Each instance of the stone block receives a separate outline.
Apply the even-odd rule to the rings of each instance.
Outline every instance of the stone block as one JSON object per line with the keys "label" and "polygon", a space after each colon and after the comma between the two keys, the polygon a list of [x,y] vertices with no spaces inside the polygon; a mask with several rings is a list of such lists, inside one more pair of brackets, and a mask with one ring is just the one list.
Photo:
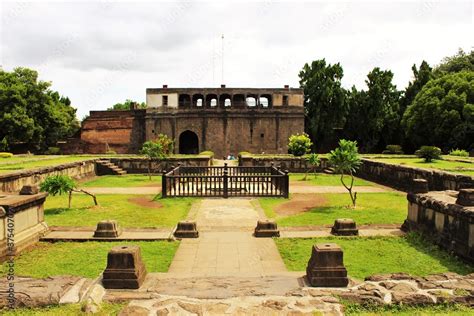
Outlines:
{"label": "stone block", "polygon": [[142,284],[146,276],[146,269],[141,257],[140,246],[118,246],[114,247],[109,251],[107,259],[107,266],[103,273],[102,285],[107,289],[138,289]]}
{"label": "stone block", "polygon": [[39,193],[39,189],[38,186],[34,185],[25,185],[21,188],[20,193],[20,195],[34,195]]}
{"label": "stone block", "polygon": [[115,220],[103,220],[98,223],[96,229],[94,233],[94,237],[101,238],[115,238],[121,235],[122,231],[122,230],[117,221]]}
{"label": "stone block", "polygon": [[413,179],[412,182],[411,192],[416,194],[421,193],[427,193],[429,190],[428,181],[424,179]]}
{"label": "stone block", "polygon": [[460,189],[459,192],[456,202],[456,204],[458,204],[464,206],[474,206],[474,189],[470,188],[472,189]]}
{"label": "stone block", "polygon": [[343,251],[337,244],[331,243],[322,243],[313,245],[312,254],[307,266],[306,273],[307,279],[311,286],[318,287],[345,287],[348,285],[349,281],[347,277],[347,271],[343,264]]}
{"label": "stone block", "polygon": [[192,221],[179,221],[176,229],[173,235],[177,238],[197,238],[199,237],[199,233],[197,229],[197,226],[196,222]]}
{"label": "stone block", "polygon": [[331,234],[341,236],[357,236],[359,233],[357,228],[356,223],[353,219],[348,219],[344,218],[346,219],[336,219],[334,224],[331,230]]}
{"label": "stone block", "polygon": [[254,232],[254,236],[257,237],[280,237],[280,233],[278,229],[277,224],[275,221],[263,220],[257,220],[257,225]]}

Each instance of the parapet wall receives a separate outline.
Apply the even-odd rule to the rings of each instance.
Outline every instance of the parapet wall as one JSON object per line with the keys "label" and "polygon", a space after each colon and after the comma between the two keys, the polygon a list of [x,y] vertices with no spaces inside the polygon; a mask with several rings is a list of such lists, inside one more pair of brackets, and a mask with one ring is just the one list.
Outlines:
{"label": "parapet wall", "polygon": [[[172,168],[178,166],[178,164],[185,166],[196,166],[203,167],[211,165],[212,159],[210,156],[203,156],[201,157],[195,157],[189,158],[181,157],[170,157],[165,160],[160,161],[156,160],[151,162],[151,171],[154,173],[160,173],[166,170],[168,171]],[[144,158],[111,158],[110,161],[116,165],[123,169],[129,173],[137,173],[139,174],[148,172],[149,160]]]}
{"label": "parapet wall", "polygon": [[457,199],[460,193],[455,191],[433,191],[423,194],[418,194],[410,193],[407,195],[408,205],[408,212],[407,219],[402,227],[406,230],[415,230],[425,233],[444,249],[451,251],[471,262],[474,262],[474,206],[469,206],[459,205]]}
{"label": "parapet wall", "polygon": [[429,191],[457,190],[464,188],[474,188],[474,179],[471,177],[466,175],[456,174],[435,170],[425,169],[405,166],[385,163],[366,159],[362,159],[363,163],[362,164],[357,172],[358,177],[392,187],[406,191],[409,190],[413,179],[418,178],[428,180]]}
{"label": "parapet wall", "polygon": [[75,179],[80,179],[90,177],[95,175],[95,159],[69,163],[50,167],[40,168],[22,171],[14,172],[6,174],[0,174],[0,192],[19,192],[24,185],[38,185],[49,176],[56,175],[67,175]]}
{"label": "parapet wall", "polygon": [[[287,171],[292,172],[297,172],[302,173],[306,172],[311,169],[311,167],[307,160],[303,157],[285,156],[271,156],[267,157],[263,156],[244,156],[239,156],[239,166],[247,167],[256,166],[263,166],[270,167],[272,163],[273,165]],[[318,169],[322,170],[328,167],[328,163],[326,158],[320,158],[320,165]]]}

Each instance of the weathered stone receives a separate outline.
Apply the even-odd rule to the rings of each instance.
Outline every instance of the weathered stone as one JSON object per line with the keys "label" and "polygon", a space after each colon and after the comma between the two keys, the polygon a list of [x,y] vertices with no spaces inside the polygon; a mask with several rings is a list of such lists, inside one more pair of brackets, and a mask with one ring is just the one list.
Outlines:
{"label": "weathered stone", "polygon": [[339,294],[338,293],[338,297],[344,300],[359,304],[383,305],[384,303],[383,299],[377,296],[366,293],[364,294],[356,292],[343,292]]}
{"label": "weathered stone", "polygon": [[21,188],[20,193],[20,195],[32,195],[37,194],[39,193],[39,189],[37,185],[25,185]]}
{"label": "weathered stone", "polygon": [[116,246],[109,251],[107,259],[107,266],[103,274],[103,278],[102,283],[106,289],[138,289],[144,281],[146,274],[146,269],[141,257],[140,246]]}
{"label": "weathered stone", "polygon": [[410,293],[405,293],[393,292],[392,295],[392,302],[397,304],[416,305],[421,305],[434,304],[435,302],[433,298],[425,294],[416,293],[418,294]]}
{"label": "weathered stone", "polygon": [[191,313],[195,314],[199,316],[203,315],[203,309],[201,305],[199,304],[195,304],[187,302],[182,301],[178,301],[177,303],[179,307],[188,312]]}
{"label": "weathered stone", "polygon": [[474,189],[460,189],[459,192],[456,202],[456,204],[462,205],[465,206],[474,206]]}
{"label": "weathered stone", "polygon": [[408,283],[404,282],[393,282],[387,281],[389,282],[381,282],[380,285],[392,291],[403,292],[408,292],[408,293],[417,291],[417,288],[414,286]]}
{"label": "weathered stone", "polygon": [[365,281],[370,281],[377,282],[389,280],[413,280],[416,278],[405,273],[394,273],[390,274],[376,274],[365,278]]}
{"label": "weathered stone", "polygon": [[412,185],[410,193],[411,192],[416,194],[423,193],[427,193],[429,190],[428,181],[424,179],[418,179],[418,178],[412,180]]}
{"label": "weathered stone", "polygon": [[281,310],[288,304],[285,302],[273,300],[266,300],[268,301],[264,301],[262,305],[269,308],[276,310]]}
{"label": "weathered stone", "polygon": [[121,235],[122,234],[122,230],[117,221],[115,220],[103,220],[98,223],[96,229],[94,233],[94,237],[99,238],[115,238]]}
{"label": "weathered stone", "polygon": [[331,230],[331,234],[335,235],[344,236],[354,236],[359,234],[359,232],[357,228],[356,223],[353,219],[349,219],[346,218],[342,219],[336,219],[333,226]]}
{"label": "weathered stone", "polygon": [[323,243],[314,245],[312,249],[312,254],[307,266],[306,275],[309,282],[312,286],[327,287],[346,287],[349,281],[347,277],[347,271],[343,264],[343,253],[341,248],[337,245],[333,243]]}
{"label": "weathered stone", "polygon": [[182,221],[178,222],[177,227],[173,235],[177,238],[197,238],[199,237],[199,233],[197,229],[197,225],[196,222],[192,221]]}
{"label": "weathered stone", "polygon": [[254,236],[257,237],[279,237],[280,233],[278,229],[277,224],[275,221],[265,220],[257,220],[257,225],[254,232]]}
{"label": "weathered stone", "polygon": [[129,305],[125,307],[120,311],[119,316],[147,316],[150,314],[149,313],[148,309],[144,308],[144,307],[132,305],[132,306]]}

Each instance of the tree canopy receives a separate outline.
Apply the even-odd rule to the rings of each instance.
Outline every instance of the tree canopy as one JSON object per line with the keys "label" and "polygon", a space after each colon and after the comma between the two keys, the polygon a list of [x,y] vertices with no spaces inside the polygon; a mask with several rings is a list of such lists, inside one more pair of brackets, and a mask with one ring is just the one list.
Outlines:
{"label": "tree canopy", "polygon": [[404,114],[402,124],[405,130],[407,138],[417,147],[424,145],[430,145],[437,146],[446,151],[453,148],[472,148],[474,140],[474,72],[470,71],[462,71],[464,72],[446,74],[439,78],[429,81],[416,96],[413,103],[409,106]]}
{"label": "tree canopy", "polygon": [[126,101],[122,103],[117,103],[107,109],[108,111],[115,110],[130,110],[133,104],[137,104],[139,109],[144,109],[146,108],[146,104],[145,102],[139,103],[130,99],[126,99]]}
{"label": "tree canopy", "polygon": [[341,85],[341,80],[343,76],[343,69],[339,63],[332,65],[326,63],[325,59],[313,61],[311,64],[305,64],[299,75],[300,81],[300,85],[304,90],[305,98],[306,130],[316,147],[319,148],[334,134],[333,128],[338,127],[342,127],[344,119],[347,113],[346,98],[346,94]]}
{"label": "tree canopy", "polygon": [[55,145],[58,140],[71,136],[78,130],[79,124],[76,118],[76,109],[72,108],[70,99],[62,96],[57,92],[50,89],[52,83],[38,80],[38,72],[27,68],[16,68],[11,73],[0,69],[0,139],[6,139],[9,144],[22,142],[27,144],[29,148],[37,150],[44,150],[50,146]]}

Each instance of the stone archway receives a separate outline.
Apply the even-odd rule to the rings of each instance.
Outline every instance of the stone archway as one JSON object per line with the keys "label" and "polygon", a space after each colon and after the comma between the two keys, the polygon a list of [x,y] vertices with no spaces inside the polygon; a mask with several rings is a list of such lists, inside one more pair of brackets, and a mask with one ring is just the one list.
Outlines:
{"label": "stone archway", "polygon": [[198,154],[199,152],[199,140],[197,134],[189,130],[185,130],[187,131],[182,132],[179,137],[179,153],[182,154]]}

